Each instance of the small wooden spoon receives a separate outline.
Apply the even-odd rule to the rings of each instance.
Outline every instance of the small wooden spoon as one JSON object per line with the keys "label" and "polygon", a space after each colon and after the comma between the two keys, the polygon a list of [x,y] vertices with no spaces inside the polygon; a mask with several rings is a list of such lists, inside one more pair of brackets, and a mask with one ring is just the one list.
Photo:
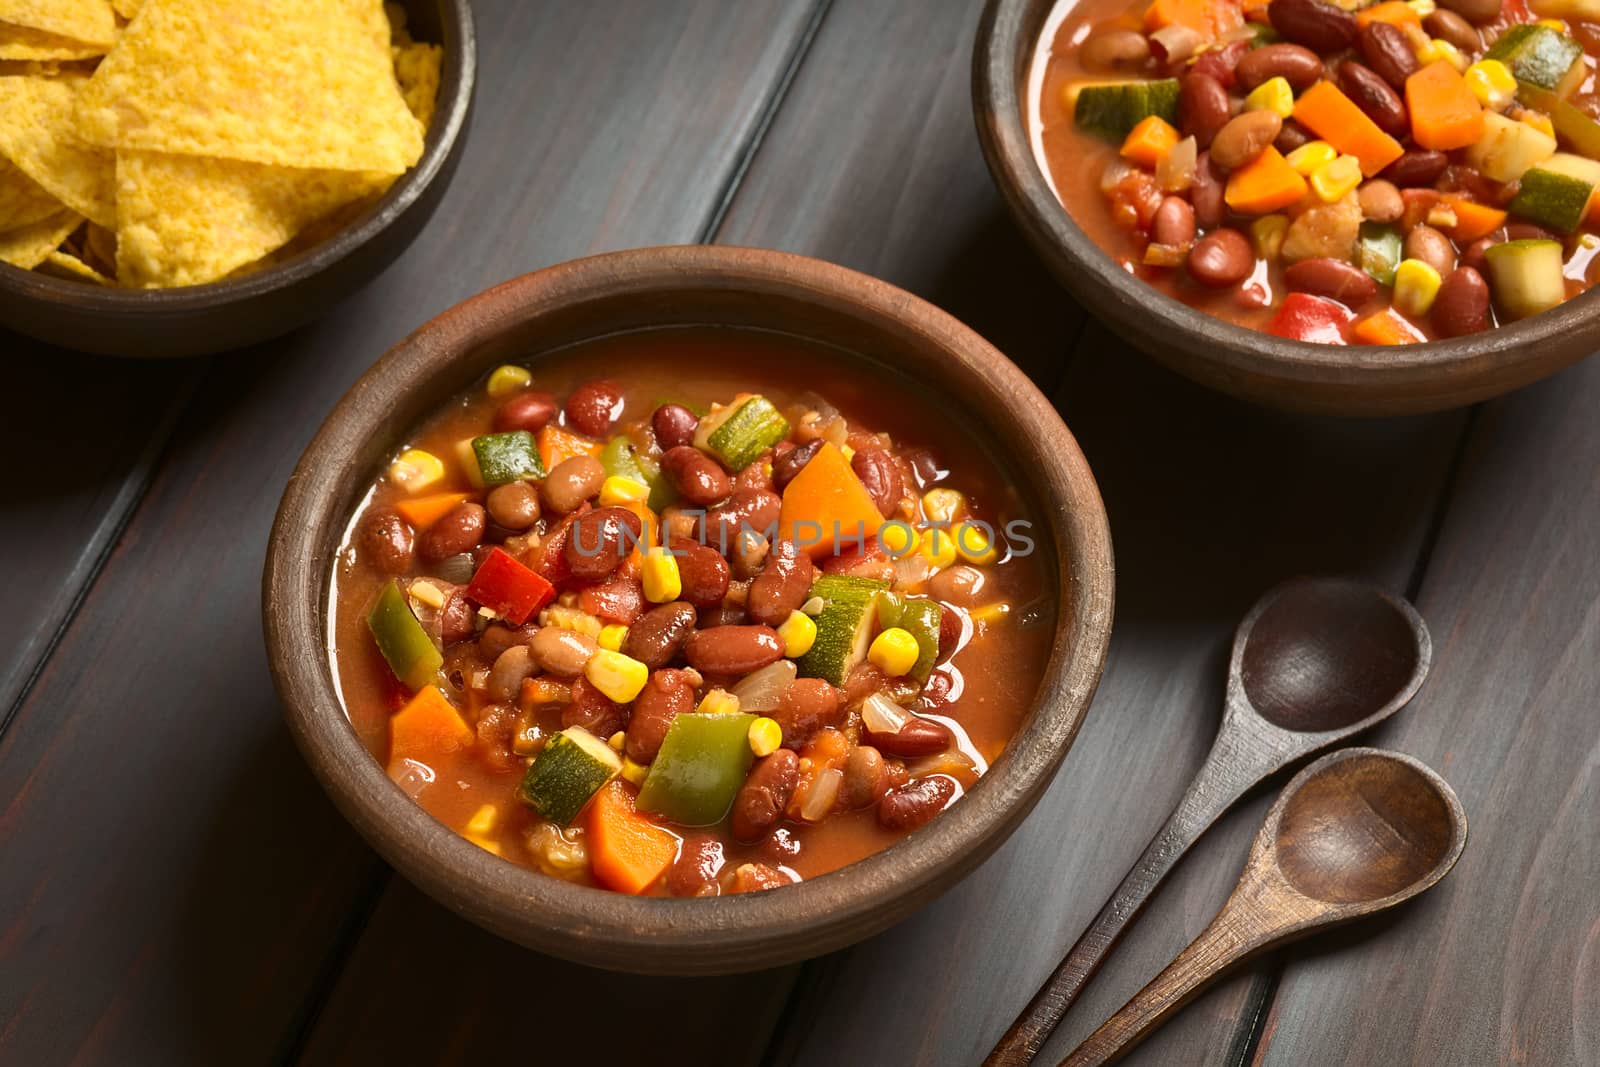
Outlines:
{"label": "small wooden spoon", "polygon": [[1261,598],[1237,628],[1232,649],[1223,721],[1209,754],[1179,805],[1081,937],[987,1058],[984,1067],[1020,1067],[1029,1063],[1126,928],[1189,847],[1240,797],[1276,771],[1372,726],[1400,710],[1419,689],[1431,664],[1431,640],[1423,620],[1409,603],[1365,582],[1307,577],[1280,584]]}
{"label": "small wooden spoon", "polygon": [[1468,822],[1455,793],[1435,772],[1409,756],[1368,748],[1352,748],[1329,754],[1298,773],[1274,804],[1254,842],[1238,885],[1208,927],[1157,977],[1062,1062],[1060,1067],[1086,1067],[1114,1062],[1227,968],[1268,948],[1327,927],[1390,908],[1432,887],[1451,870],[1465,846]]}

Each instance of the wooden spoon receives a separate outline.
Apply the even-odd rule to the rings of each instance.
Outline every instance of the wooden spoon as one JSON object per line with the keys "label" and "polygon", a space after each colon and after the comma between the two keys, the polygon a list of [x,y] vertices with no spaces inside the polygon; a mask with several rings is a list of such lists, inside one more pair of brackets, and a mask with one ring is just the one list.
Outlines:
{"label": "wooden spoon", "polygon": [[1407,755],[1355,747],[1324,756],[1293,778],[1268,814],[1254,842],[1238,885],[1208,927],[1157,977],[1062,1062],[1061,1067],[1085,1067],[1114,1062],[1227,968],[1268,948],[1327,927],[1387,909],[1432,887],[1451,870],[1466,845],[1467,820],[1455,793],[1434,771]]}
{"label": "wooden spoon", "polygon": [[1191,845],[1240,797],[1276,771],[1381,722],[1405,705],[1419,689],[1431,663],[1431,640],[1423,620],[1409,603],[1370,584],[1340,579],[1308,578],[1286,581],[1263,596],[1240,624],[1233,643],[1223,721],[1209,754],[1180,803],[1091,924],[987,1058],[985,1067],[1021,1067],[1030,1061],[1152,893]]}

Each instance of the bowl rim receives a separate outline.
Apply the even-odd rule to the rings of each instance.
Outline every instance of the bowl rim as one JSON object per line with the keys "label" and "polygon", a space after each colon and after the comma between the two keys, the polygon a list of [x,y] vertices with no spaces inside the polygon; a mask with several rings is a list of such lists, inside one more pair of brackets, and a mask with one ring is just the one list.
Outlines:
{"label": "bowl rim", "polygon": [[[348,819],[390,862],[437,899],[487,928],[533,948],[600,966],[651,973],[720,973],[791,962],[847,945],[904,916],[972,868],[1010,834],[1048,786],[1080,727],[1104,666],[1113,609],[1113,572],[1108,521],[1087,461],[1053,407],[1013,363],[949,314],[887,283],[829,263],[783,252],[714,246],[675,246],[608,253],[547,268],[499,285],[443,313],[389,351],[342,398],[306,450],[289,481],[272,531],[263,576],[263,624],[272,675],[292,734],[314,772]],[[1012,406],[1015,425],[974,430],[992,441],[1020,442],[1025,454],[1012,456],[1045,514],[1034,516],[1056,545],[1057,630],[1029,720],[968,795],[925,827],[847,868],[776,891],[693,900],[638,897],[570,884],[494,857],[443,826],[394,785],[357,737],[337,696],[326,648],[325,601],[334,546],[318,546],[319,530],[346,528],[348,514],[335,516],[341,467],[363,435],[380,431],[399,397],[428,395],[430,408],[446,401],[443,373],[507,330],[595,299],[657,297],[693,287],[737,290],[827,309],[911,340],[921,359],[953,365],[955,377]]]}
{"label": "bowl rim", "polygon": [[[426,135],[423,154],[416,165],[398,177],[385,194],[334,235],[276,265],[246,275],[196,285],[162,289],[108,287],[54,277],[0,262],[0,291],[30,300],[77,307],[89,312],[146,313],[166,315],[198,312],[247,301],[299,285],[341,263],[379,235],[416,203],[446,167],[466,125],[474,95],[477,72],[476,31],[470,0],[431,0],[438,10],[443,40],[436,43],[444,49],[443,69],[433,121]],[[408,6],[418,0],[401,0]]]}
{"label": "bowl rim", "polygon": [[[1217,387],[1268,400],[1248,384],[1263,379],[1289,386],[1328,387],[1342,391],[1344,403],[1310,403],[1317,410],[1375,414],[1436,409],[1490,396],[1529,382],[1579,360],[1600,337],[1600,286],[1589,290],[1540,315],[1466,337],[1399,346],[1327,345],[1281,338],[1221,320],[1189,306],[1121,269],[1078,225],[1052,189],[1032,145],[1019,84],[1026,82],[1044,23],[1059,5],[1079,0],[987,0],[973,49],[972,92],[974,115],[986,162],[1005,201],[1057,276],[1086,308],[1109,320],[1139,346],[1169,366]],[[1352,394],[1376,394],[1409,389],[1424,394],[1409,401],[1375,399],[1376,408],[1350,410]],[[1172,342],[1175,336],[1185,348],[1183,359],[1166,356],[1143,340]]]}

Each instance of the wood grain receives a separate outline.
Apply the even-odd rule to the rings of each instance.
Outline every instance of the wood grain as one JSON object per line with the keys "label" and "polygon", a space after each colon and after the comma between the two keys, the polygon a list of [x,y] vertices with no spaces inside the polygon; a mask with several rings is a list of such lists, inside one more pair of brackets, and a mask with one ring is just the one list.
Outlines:
{"label": "wood grain", "polygon": [[1289,965],[1256,1062],[1270,1064],[1471,1063],[1592,1064],[1600,1060],[1600,839],[1594,831],[1600,816],[1600,676],[1594,662],[1600,643],[1600,427],[1593,415],[1600,398],[1600,364],[1592,361],[1518,394],[1487,404],[1478,419],[1419,599],[1437,638],[1435,675],[1411,713],[1377,732],[1377,741],[1429,761],[1455,786],[1472,822],[1471,841],[1455,874],[1406,915],[1315,944]]}
{"label": "wood grain", "polygon": [[0,744],[0,909],[5,966],[0,969],[0,1060],[19,1063],[252,1062],[292,1053],[305,1010],[354,935],[383,871],[314,787],[281,727],[261,652],[258,587],[263,546],[280,490],[297,455],[331,403],[373,357],[430,314],[511,274],[606,247],[693,240],[714,220],[722,196],[805,27],[808,9],[783,1],[528,5],[505,0],[478,3],[483,88],[466,161],[434,224],[387,275],[324,322],[277,343],[212,361],[139,508]]}

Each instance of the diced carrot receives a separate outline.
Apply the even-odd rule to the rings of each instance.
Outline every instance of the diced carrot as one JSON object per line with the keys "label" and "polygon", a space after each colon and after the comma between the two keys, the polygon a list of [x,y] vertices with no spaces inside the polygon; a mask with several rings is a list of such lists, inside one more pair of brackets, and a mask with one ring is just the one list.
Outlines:
{"label": "diced carrot", "polygon": [[427,496],[404,499],[396,502],[394,506],[397,512],[417,530],[424,530],[459,504],[469,499],[470,493],[441,493]]}
{"label": "diced carrot", "polygon": [[1120,148],[1121,156],[1153,170],[1171,151],[1178,141],[1178,131],[1158,115],[1149,115],[1132,129]]}
{"label": "diced carrot", "polygon": [[1460,74],[1447,60],[1437,60],[1409,76],[1406,81],[1406,101],[1411,120],[1413,138],[1423,149],[1446,151],[1475,144],[1482,137],[1484,126],[1483,107]]}
{"label": "diced carrot", "polygon": [[1242,25],[1243,17],[1238,0],[1155,0],[1145,12],[1144,24],[1147,31],[1154,31],[1174,24],[1185,26],[1210,39],[1214,39]]}
{"label": "diced carrot", "polygon": [[681,840],[674,834],[636,812],[631,789],[620,780],[613,779],[594,796],[587,808],[588,851],[595,880],[612,890],[637,895],[648,889],[676,858]]}
{"label": "diced carrot", "polygon": [[1386,0],[1370,7],[1357,11],[1355,15],[1358,26],[1363,28],[1374,22],[1384,22],[1399,26],[1412,25],[1420,28],[1420,17],[1413,8],[1402,0]]}
{"label": "diced carrot", "polygon": [[1457,221],[1454,226],[1445,228],[1447,235],[1460,244],[1468,244],[1490,234],[1505,224],[1507,217],[1507,211],[1479,204],[1456,195],[1445,195],[1440,198],[1456,215]]}
{"label": "diced carrot", "polygon": [[1355,337],[1361,344],[1378,345],[1399,345],[1422,342],[1426,339],[1413,324],[1391,308],[1386,309],[1355,322],[1352,329]]}
{"label": "diced carrot", "polygon": [[1240,214],[1263,215],[1285,208],[1299,201],[1307,192],[1307,180],[1291,167],[1275,147],[1269,146],[1253,160],[1230,174],[1225,189],[1225,199],[1228,206]]}
{"label": "diced carrot", "polygon": [[550,422],[539,433],[537,443],[538,450],[547,472],[565,460],[581,456],[598,456],[604,446],[581,435]]}
{"label": "diced carrot", "polygon": [[389,771],[392,777],[399,769],[402,760],[409,759],[431,765],[439,757],[463,748],[473,740],[475,734],[437,687],[429,685],[422,688],[390,721],[391,732],[389,762]]}
{"label": "diced carrot", "polygon": [[1310,129],[1341,153],[1354,156],[1360,161],[1363,175],[1370,178],[1404,154],[1403,146],[1380,128],[1338,88],[1330,82],[1322,81],[1307,90],[1295,103],[1293,118],[1302,125]]}
{"label": "diced carrot", "polygon": [[824,443],[816,454],[789,483],[783,494],[780,515],[780,532],[815,559],[838,553],[843,547],[869,544],[882,524],[882,518],[872,499],[839,449],[830,443]]}

